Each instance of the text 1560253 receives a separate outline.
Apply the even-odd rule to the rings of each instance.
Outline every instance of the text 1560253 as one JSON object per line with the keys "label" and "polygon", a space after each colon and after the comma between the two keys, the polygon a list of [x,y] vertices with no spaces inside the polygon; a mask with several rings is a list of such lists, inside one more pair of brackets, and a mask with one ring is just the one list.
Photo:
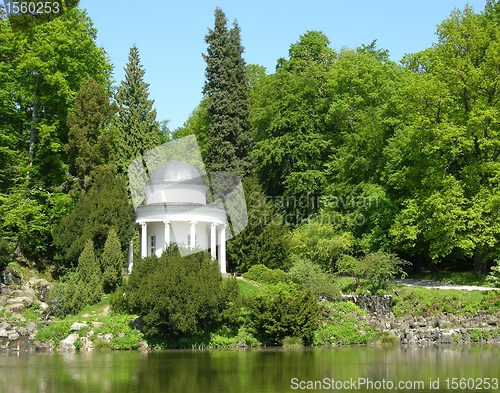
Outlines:
{"label": "text 1560253", "polygon": [[5,10],[8,16],[21,15],[34,15],[55,14],[59,14],[61,10],[61,6],[59,2],[23,2],[5,1]]}

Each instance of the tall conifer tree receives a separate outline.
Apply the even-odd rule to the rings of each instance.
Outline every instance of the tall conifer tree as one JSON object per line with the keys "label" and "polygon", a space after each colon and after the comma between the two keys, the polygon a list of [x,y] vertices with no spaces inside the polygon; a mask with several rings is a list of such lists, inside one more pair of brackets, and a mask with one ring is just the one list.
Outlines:
{"label": "tall conifer tree", "polygon": [[133,159],[161,143],[159,129],[159,124],[156,118],[156,111],[153,107],[154,101],[149,99],[149,84],[144,81],[145,70],[141,64],[138,48],[134,45],[130,50],[127,64],[125,68],[125,79],[117,89],[116,99],[118,104],[118,115],[116,119],[116,125],[119,131],[118,146],[119,153],[118,164],[119,169],[125,173],[127,172],[128,166]]}
{"label": "tall conifer tree", "polygon": [[251,168],[249,152],[252,140],[249,121],[250,107],[249,89],[246,71],[246,63],[242,56],[244,49],[241,44],[240,31],[239,25],[235,21],[231,29],[227,29],[227,19],[224,13],[219,7],[215,9],[215,25],[205,37],[205,41],[208,45],[207,54],[202,55],[206,62],[206,79],[203,92],[207,97],[207,115],[210,126],[208,131],[206,153],[208,167],[210,171],[221,171],[234,172],[241,176],[249,175]]}

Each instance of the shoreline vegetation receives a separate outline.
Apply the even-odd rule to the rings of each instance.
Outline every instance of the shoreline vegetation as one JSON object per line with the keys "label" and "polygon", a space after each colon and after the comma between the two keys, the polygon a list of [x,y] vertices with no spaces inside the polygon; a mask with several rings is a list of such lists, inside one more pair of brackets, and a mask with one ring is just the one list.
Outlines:
{"label": "shoreline vegetation", "polygon": [[[215,349],[272,347],[295,348],[348,345],[381,345],[385,346],[414,345],[422,346],[479,343],[500,344],[500,291],[476,291],[446,290],[411,287],[393,283],[372,295],[365,279],[354,291],[356,280],[351,277],[336,277],[332,282],[339,292],[330,296],[314,297],[309,310],[304,308],[298,313],[293,307],[304,307],[308,298],[302,298],[294,305],[286,300],[289,295],[296,299],[311,293],[303,283],[301,287],[292,281],[293,271],[288,274],[279,269],[269,269],[260,264],[239,278],[220,278],[223,284],[236,283],[239,300],[235,324],[226,322],[195,334],[165,336],[149,334],[142,316],[119,309],[124,304],[116,300],[118,296],[125,297],[122,291],[103,296],[99,303],[86,307],[77,314],[58,318],[52,316],[49,297],[50,283],[43,278],[29,277],[31,270],[11,264],[7,270],[12,285],[2,287],[0,310],[0,349],[6,351],[30,352],[51,351],[150,350],[177,349]],[[303,316],[312,310],[314,316],[309,325],[286,314],[286,306],[291,315]],[[266,311],[261,299],[268,299],[274,312]],[[292,330],[290,324],[302,326],[302,330]],[[460,274],[455,274],[455,282],[462,283]],[[450,282],[450,275],[439,273],[436,277],[446,277]],[[126,280],[125,289],[131,279],[130,275]],[[317,287],[321,286],[321,280],[316,279]],[[256,315],[255,306],[262,314]],[[280,300],[272,304],[273,297]],[[338,296],[341,292],[352,294]]]}

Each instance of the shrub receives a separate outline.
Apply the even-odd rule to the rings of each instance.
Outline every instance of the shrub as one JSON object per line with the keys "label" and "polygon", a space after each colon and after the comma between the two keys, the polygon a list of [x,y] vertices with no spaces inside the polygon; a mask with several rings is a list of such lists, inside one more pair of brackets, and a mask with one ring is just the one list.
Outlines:
{"label": "shrub", "polygon": [[253,266],[259,264],[263,264],[272,269],[278,268],[287,269],[289,266],[289,230],[288,225],[283,225],[280,217],[275,211],[271,202],[267,200],[260,186],[253,180],[248,177],[242,180],[248,212],[248,223],[244,230],[227,244],[227,257],[229,266],[239,273],[243,273],[249,270]]}
{"label": "shrub", "polygon": [[103,287],[105,293],[110,293],[116,290],[117,287],[121,284],[122,278],[122,272],[123,256],[119,239],[113,226],[109,231],[104,248],[103,254],[100,259],[101,265],[101,269],[103,273]]}
{"label": "shrub", "polygon": [[395,346],[400,345],[400,342],[397,336],[393,333],[387,331],[383,331],[381,332],[377,332],[374,334],[373,341],[376,345],[377,344],[385,346]]}
{"label": "shrub", "polygon": [[100,266],[94,254],[93,242],[90,239],[86,244],[84,249],[79,259],[79,263],[76,271],[69,271],[66,275],[51,291],[51,295],[54,313],[57,316],[62,317],[71,314],[76,314],[86,306],[98,303],[101,299],[103,292]]}
{"label": "shrub", "polygon": [[323,269],[318,265],[307,259],[297,259],[294,263],[289,273],[290,280],[299,285],[302,289],[311,291],[312,294],[317,297],[322,297],[331,300],[339,300],[341,297],[340,291],[333,281],[331,275],[323,271]]}
{"label": "shrub", "polygon": [[130,311],[140,316],[144,323],[144,331],[147,335],[178,339],[178,338],[199,335],[214,331],[224,324],[232,324],[236,322],[241,305],[238,285],[235,279],[222,279],[217,262],[211,260],[209,254],[203,252],[181,257],[176,247],[172,246],[164,252],[160,258],[154,256],[142,259],[134,264],[134,268],[127,284],[124,297]]}
{"label": "shrub", "polygon": [[261,283],[268,284],[276,284],[280,282],[284,282],[288,281],[288,276],[283,270],[279,269],[270,269],[262,264],[258,264],[251,267],[247,273],[243,274],[243,278]]}
{"label": "shrub", "polygon": [[7,240],[3,238],[0,238],[0,273],[3,271],[10,261],[11,259],[11,250],[9,244]]}
{"label": "shrub", "polygon": [[316,298],[308,291],[304,291],[296,284],[290,284],[281,283],[270,286],[260,293],[252,297],[246,298],[246,306],[248,310],[248,324],[250,332],[264,344],[276,345],[280,345],[285,337],[290,336],[299,337],[307,344],[312,341],[317,326],[320,309]]}
{"label": "shrub", "polygon": [[309,222],[296,228],[293,233],[291,239],[291,250],[293,254],[300,258],[308,259],[318,264],[325,270],[333,272],[335,268],[337,260],[344,254],[348,253],[352,248],[354,241],[352,234],[348,232],[341,232],[333,226],[322,223]]}
{"label": "shrub", "polygon": [[500,288],[500,259],[499,259],[495,261],[495,265],[491,267],[491,269],[489,275],[487,276],[486,283],[491,286]]}
{"label": "shrub", "polygon": [[398,275],[404,276],[406,275],[401,266],[410,264],[395,255],[378,251],[379,252],[370,253],[359,259],[349,256],[345,256],[338,261],[337,268],[337,272],[341,274],[348,274],[353,276],[356,280],[356,286],[359,286],[359,280],[362,277],[368,280],[374,290],[386,288],[389,282]]}
{"label": "shrub", "polygon": [[291,348],[299,348],[303,347],[303,342],[301,338],[299,337],[285,337],[282,342],[282,346],[284,347]]}

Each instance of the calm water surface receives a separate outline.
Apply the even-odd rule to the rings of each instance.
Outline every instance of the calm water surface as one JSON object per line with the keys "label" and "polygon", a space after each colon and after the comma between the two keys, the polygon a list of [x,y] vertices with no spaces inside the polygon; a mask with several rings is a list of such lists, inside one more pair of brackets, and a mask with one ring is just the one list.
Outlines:
{"label": "calm water surface", "polygon": [[[324,348],[305,350],[267,350],[171,351],[146,353],[130,352],[106,352],[63,354],[0,354],[0,392],[18,393],[37,392],[77,393],[82,392],[112,392],[123,393],[132,392],[163,393],[168,392],[191,393],[241,393],[315,391],[403,391],[434,392],[438,391],[477,392],[500,392],[500,387],[487,389],[486,382],[494,383],[490,378],[500,378],[500,346],[462,346],[458,347],[417,348],[386,348],[368,347]],[[452,382],[460,383],[460,378],[470,386],[453,389]],[[331,389],[339,382],[346,383],[343,389]],[[407,384],[408,389],[398,389],[400,383]],[[358,382],[363,381],[371,386],[364,386]],[[477,389],[482,381],[482,389]]]}

